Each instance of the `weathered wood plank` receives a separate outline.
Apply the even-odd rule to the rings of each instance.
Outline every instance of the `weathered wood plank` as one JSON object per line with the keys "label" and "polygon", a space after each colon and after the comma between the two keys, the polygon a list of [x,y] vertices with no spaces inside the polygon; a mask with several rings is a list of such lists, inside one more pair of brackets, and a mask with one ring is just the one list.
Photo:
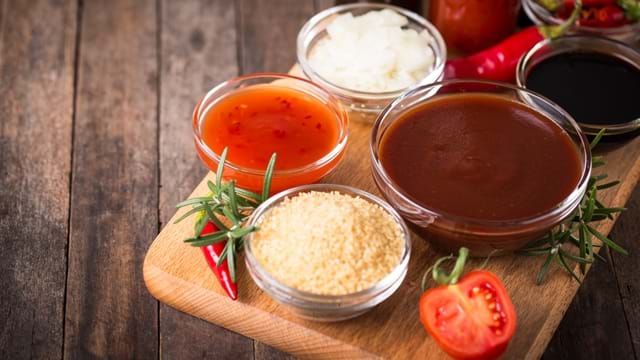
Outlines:
{"label": "weathered wood plank", "polygon": [[621,297],[626,320],[626,324],[616,324],[619,326],[627,325],[630,333],[632,348],[626,352],[630,355],[632,350],[636,359],[640,358],[640,282],[638,279],[638,269],[640,269],[640,229],[640,187],[637,187],[631,198],[627,204],[628,211],[622,215],[612,233],[612,238],[615,239],[630,252],[629,256],[612,253],[611,256],[616,275],[619,293]]}
{"label": "weathered wood plank", "polygon": [[68,234],[69,198],[73,104],[73,89],[76,22],[76,1],[32,1],[28,2],[0,1],[0,324],[0,359],[37,358],[60,358],[62,354],[64,293],[66,273],[66,247]]}
{"label": "weathered wood plank", "polygon": [[342,5],[340,4],[345,4],[359,2],[363,2],[384,3],[393,5],[408,9],[419,14],[423,14],[422,13],[424,5],[425,9],[428,4],[424,3],[426,1],[420,0],[337,0],[336,3]]}
{"label": "weathered wood plank", "polygon": [[151,239],[158,229],[157,76],[156,2],[152,0],[142,1],[97,1],[84,1],[81,17],[76,106],[68,276],[64,355],[68,359],[93,357],[104,358],[156,358],[158,349],[157,317],[158,305],[142,286],[142,261]]}
{"label": "weathered wood plank", "polygon": [[[225,0],[199,0],[184,2],[166,0],[161,2],[160,85],[160,219],[163,226],[175,211],[175,204],[188,197],[190,189],[196,186],[207,171],[195,154],[191,126],[191,116],[197,100],[216,84],[237,75],[235,9]],[[166,305],[160,304],[160,355],[166,359],[224,358],[249,359],[253,358],[253,344],[252,340],[173,309]]]}
{"label": "weathered wood plank", "polygon": [[[548,347],[543,357],[545,359],[628,359],[633,357],[631,353],[631,342],[625,320],[625,315],[615,279],[615,275],[612,263],[608,260],[608,263],[599,262],[594,265],[585,281],[580,288]],[[602,255],[608,257],[603,250]]]}
{"label": "weathered wood plank", "polygon": [[334,0],[314,0],[314,5],[316,13],[336,5],[336,1]]}
{"label": "weathered wood plank", "polygon": [[627,204],[628,210],[621,215],[609,236],[630,252],[629,257],[612,252],[607,252],[608,264],[596,263],[589,276],[578,292],[544,355],[544,359],[609,359],[638,358],[640,346],[640,290],[637,279],[637,270],[640,265],[636,250],[640,244],[638,237],[640,230],[640,188],[636,188]]}
{"label": "weathered wood plank", "polygon": [[296,1],[294,5],[291,1],[281,0],[262,1],[258,0],[238,0],[238,20],[241,69],[241,73],[261,72],[265,71],[278,72],[287,72],[296,61],[296,39],[298,32],[302,26],[315,12],[314,2],[309,0]]}

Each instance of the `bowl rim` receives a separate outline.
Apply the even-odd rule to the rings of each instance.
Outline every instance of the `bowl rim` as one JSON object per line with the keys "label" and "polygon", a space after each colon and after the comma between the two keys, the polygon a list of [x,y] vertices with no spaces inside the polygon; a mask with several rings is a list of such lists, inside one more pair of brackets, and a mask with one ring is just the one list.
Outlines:
{"label": "bowl rim", "polygon": [[[522,2],[524,11],[531,20],[538,25],[550,24],[551,25],[557,25],[562,24],[564,20],[555,16],[549,11],[534,0],[523,0]],[[620,34],[631,33],[640,30],[640,21],[636,21],[636,22],[617,27],[609,28],[594,27],[579,25],[574,25],[571,29],[576,29],[591,33],[597,33],[606,36],[612,36]]]}
{"label": "bowl rim", "polygon": [[[337,158],[346,148],[349,136],[349,120],[348,115],[341,102],[331,93],[317,84],[307,79],[287,74],[272,72],[258,72],[232,78],[220,83],[212,88],[199,100],[194,109],[192,117],[192,130],[196,146],[202,150],[207,157],[219,164],[221,156],[211,149],[203,140],[200,127],[201,119],[216,102],[238,89],[233,89],[227,94],[215,95],[226,87],[257,79],[287,80],[297,82],[301,82],[319,92],[329,100],[319,99],[315,94],[300,89],[292,88],[311,96],[322,103],[334,108],[330,110],[335,113],[339,134],[336,144],[331,150],[318,160],[300,167],[283,170],[274,170],[273,177],[283,177],[301,174],[320,168]],[[264,176],[266,171],[238,165],[226,159],[225,168],[239,173],[251,175]],[[203,104],[209,100],[213,101],[204,108]]]}
{"label": "bowl rim", "polygon": [[247,267],[250,271],[252,278],[255,270],[261,278],[266,279],[270,287],[295,299],[320,305],[348,304],[346,306],[353,306],[370,301],[374,297],[383,293],[399,281],[403,280],[406,274],[411,253],[411,234],[404,220],[400,215],[391,205],[381,198],[363,190],[347,185],[319,183],[294,187],[276,194],[260,205],[251,215],[247,223],[250,226],[258,226],[263,217],[273,208],[278,206],[284,199],[305,192],[336,192],[361,198],[379,206],[392,217],[400,227],[404,241],[404,250],[400,260],[390,272],[377,282],[368,288],[352,293],[341,295],[323,295],[297,289],[282,283],[269,274],[267,270],[262,267],[252,251],[251,242],[255,233],[248,234],[244,239],[245,261]]}
{"label": "bowl rim", "polygon": [[[438,29],[430,22],[423,17],[412,11],[397,6],[381,3],[354,3],[335,6],[324,10],[316,14],[305,23],[298,34],[296,44],[296,51],[297,61],[304,75],[310,79],[317,82],[339,96],[354,97],[369,100],[388,100],[396,98],[409,89],[424,83],[427,80],[438,80],[444,72],[445,63],[447,58],[447,49],[443,38]],[[424,76],[425,77],[414,84],[402,89],[382,92],[371,92],[358,90],[345,87],[334,83],[328,80],[314,70],[308,60],[307,54],[308,46],[308,36],[318,25],[331,16],[354,9],[362,9],[379,10],[390,9],[418,24],[422,29],[426,30],[433,39],[434,47],[437,48],[441,55],[434,52],[434,62],[432,70]]]}
{"label": "bowl rim", "polygon": [[[640,58],[640,52],[627,44],[618,40],[599,36],[581,35],[576,34],[552,39],[544,39],[538,42],[521,57],[517,64],[516,73],[516,82],[517,86],[527,89],[527,75],[530,70],[529,67],[534,67],[539,63],[551,57],[561,54],[575,52],[575,49],[560,46],[554,47],[552,45],[565,44],[577,44],[582,47],[581,42],[586,42],[594,46],[601,44],[615,48],[615,52],[603,50],[605,49],[587,48],[586,51],[616,58],[627,63],[640,71],[640,62],[634,61],[627,56],[628,52],[634,54]],[[584,132],[590,135],[596,135],[601,129],[606,128],[605,136],[610,136],[623,134],[640,129],[640,117],[623,123],[615,124],[600,124],[586,123],[575,120]],[[552,51],[545,53],[541,59],[536,59],[533,64],[534,56],[547,47],[552,47]]]}
{"label": "bowl rim", "polygon": [[[501,233],[514,232],[526,225],[536,224],[574,210],[573,204],[578,204],[586,190],[591,173],[591,153],[589,143],[584,133],[574,119],[563,109],[547,98],[533,91],[506,83],[492,81],[465,79],[454,79],[417,87],[407,92],[388,105],[380,114],[374,123],[370,138],[369,145],[372,166],[372,170],[376,175],[381,177],[387,187],[396,195],[411,206],[427,213],[431,216],[455,223],[484,228],[501,229]],[[543,101],[566,118],[580,141],[576,146],[582,157],[580,177],[575,187],[568,196],[559,203],[547,210],[539,213],[524,217],[505,220],[486,220],[458,215],[421,204],[403,189],[388,175],[383,166],[378,155],[380,145],[378,140],[381,124],[391,110],[398,106],[405,99],[420,93],[446,86],[456,85],[457,84],[488,86],[495,86],[516,92],[520,97],[522,92],[527,96],[533,96]],[[539,112],[536,108],[525,100],[522,100],[526,105]],[[465,232],[464,228],[455,231]],[[410,108],[404,108],[403,112],[408,110]]]}

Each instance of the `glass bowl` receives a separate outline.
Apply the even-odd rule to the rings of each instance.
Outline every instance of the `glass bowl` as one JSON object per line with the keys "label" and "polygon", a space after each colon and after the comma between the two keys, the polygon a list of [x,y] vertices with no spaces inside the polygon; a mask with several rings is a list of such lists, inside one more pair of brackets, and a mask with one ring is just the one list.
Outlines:
{"label": "glass bowl", "polygon": [[[520,58],[517,68],[516,78],[518,86],[527,88],[527,78],[530,72],[536,65],[550,57],[563,53],[582,52],[594,52],[617,57],[640,69],[640,53],[624,43],[605,38],[580,35],[573,35],[550,40],[543,40],[538,43]],[[630,133],[640,129],[640,117],[631,121],[620,124],[589,124],[580,122],[580,119],[576,119],[581,128],[586,134],[595,135],[603,128],[607,128],[606,135],[609,136]]]}
{"label": "glass bowl", "polygon": [[337,85],[325,79],[312,68],[308,60],[308,56],[317,42],[328,35],[326,29],[334,20],[337,16],[347,13],[352,13],[355,17],[373,10],[389,9],[407,18],[410,23],[405,27],[419,32],[426,30],[432,39],[430,46],[434,54],[434,64],[432,69],[426,77],[411,87],[421,84],[428,84],[441,80],[443,76],[444,65],[447,57],[445,43],[439,31],[428,21],[415,13],[399,7],[383,4],[361,3],[355,3],[329,8],[313,16],[301,29],[297,38],[297,60],[305,76],[330,91],[344,103],[351,110],[366,114],[377,114],[394,99],[402,94],[408,88],[387,92],[367,92],[350,89]]}
{"label": "glass bowl", "polygon": [[[603,28],[582,26],[576,25],[570,31],[570,33],[579,33],[587,35],[592,35],[610,38],[630,44],[640,41],[640,21],[634,23],[612,28]],[[555,16],[549,11],[542,6],[535,0],[522,0],[523,8],[528,17],[537,25],[560,25],[564,20]]]}
{"label": "glass bowl", "polygon": [[[462,246],[468,247],[474,256],[485,256],[497,250],[511,251],[521,248],[530,242],[544,236],[553,228],[571,218],[585,193],[591,171],[591,156],[587,139],[575,121],[562,109],[547,99],[528,90],[507,84],[483,81],[459,80],[452,80],[413,89],[391,103],[379,116],[373,127],[370,143],[370,151],[374,181],[384,196],[397,211],[409,222],[415,226],[411,227],[424,239],[443,251],[453,252]],[[385,170],[379,157],[379,150],[383,136],[391,124],[415,106],[439,98],[458,93],[491,93],[492,95],[503,96],[513,101],[526,104],[558,124],[569,136],[578,153],[581,166],[580,178],[574,190],[560,203],[544,212],[528,217],[509,220],[479,220],[449,213],[421,204],[392,180]],[[424,179],[424,186],[429,186],[428,179]]]}
{"label": "glass bowl", "polygon": [[[220,84],[209,91],[198,103],[193,113],[192,126],[197,153],[206,166],[212,171],[216,171],[221,156],[211,149],[203,140],[201,130],[208,111],[226,96],[240,89],[255,86],[281,86],[295,89],[313,97],[326,105],[335,116],[339,133],[337,143],[326,155],[314,162],[294,169],[276,170],[273,175],[271,189],[273,193],[293,187],[316,182],[336,168],[343,157],[348,137],[348,116],[338,99],[319,86],[307,80],[286,74],[268,73],[256,73],[231,79]],[[256,169],[244,167],[227,161],[222,177],[226,180],[234,179],[239,187],[258,192],[262,190],[263,179],[266,169]]]}
{"label": "glass bowl", "polygon": [[252,250],[252,233],[245,238],[245,262],[251,276],[257,285],[272,299],[286,307],[299,317],[311,320],[326,322],[345,320],[363,314],[388,298],[398,289],[406,276],[411,250],[410,233],[400,215],[388,204],[378,197],[361,190],[349,186],[328,184],[313,184],[290,189],[273,196],[254,211],[249,220],[249,225],[259,225],[263,217],[272,209],[280,204],[285,198],[294,196],[300,193],[312,191],[325,192],[337,192],[358,197],[378,205],[383,209],[399,224],[405,240],[404,251],[399,264],[385,277],[370,288],[355,293],[344,295],[320,295],[298,290],[283,284],[272,277],[260,264],[255,257]]}

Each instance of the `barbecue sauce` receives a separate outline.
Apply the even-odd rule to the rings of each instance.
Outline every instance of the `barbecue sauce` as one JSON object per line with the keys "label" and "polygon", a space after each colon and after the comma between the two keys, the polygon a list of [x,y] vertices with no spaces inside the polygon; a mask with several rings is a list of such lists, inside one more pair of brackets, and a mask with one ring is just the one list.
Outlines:
{"label": "barbecue sauce", "polygon": [[564,200],[576,187],[581,175],[581,163],[577,149],[566,132],[550,119],[526,105],[496,95],[476,94],[446,95],[419,105],[401,115],[386,131],[381,141],[380,158],[382,166],[391,179],[411,198],[424,207],[456,216],[480,220],[510,220],[533,216],[549,210]]}

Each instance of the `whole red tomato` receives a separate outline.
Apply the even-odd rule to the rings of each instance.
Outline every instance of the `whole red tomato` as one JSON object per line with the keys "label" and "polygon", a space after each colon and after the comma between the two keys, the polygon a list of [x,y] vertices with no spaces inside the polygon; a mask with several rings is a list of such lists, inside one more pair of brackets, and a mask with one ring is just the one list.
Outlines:
{"label": "whole red tomato", "polygon": [[505,38],[515,30],[517,17],[520,6],[520,0],[430,0],[429,18],[441,33],[448,47],[464,53],[475,52],[486,48]]}

